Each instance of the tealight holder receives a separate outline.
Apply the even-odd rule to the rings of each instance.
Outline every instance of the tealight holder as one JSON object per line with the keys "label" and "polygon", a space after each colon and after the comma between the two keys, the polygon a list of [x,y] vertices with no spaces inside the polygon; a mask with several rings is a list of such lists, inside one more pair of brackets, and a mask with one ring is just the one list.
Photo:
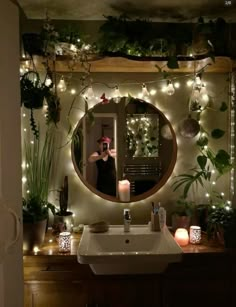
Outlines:
{"label": "tealight holder", "polygon": [[186,229],[182,228],[178,228],[175,233],[175,239],[177,243],[181,246],[185,246],[188,245],[189,241],[189,237],[188,232]]}
{"label": "tealight holder", "polygon": [[193,244],[199,244],[201,241],[201,227],[197,226],[190,226],[190,243]]}
{"label": "tealight holder", "polygon": [[66,253],[66,252],[70,252],[71,248],[71,233],[69,232],[61,232],[59,235],[59,241],[58,239],[59,248],[59,252]]}

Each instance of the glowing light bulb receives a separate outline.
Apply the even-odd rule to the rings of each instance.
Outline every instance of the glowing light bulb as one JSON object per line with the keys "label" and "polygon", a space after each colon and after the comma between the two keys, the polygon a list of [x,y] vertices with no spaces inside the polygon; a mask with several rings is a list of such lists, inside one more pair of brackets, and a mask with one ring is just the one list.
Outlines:
{"label": "glowing light bulb", "polygon": [[47,77],[45,81],[45,84],[48,88],[52,83],[52,82],[51,78]]}
{"label": "glowing light bulb", "polygon": [[114,92],[114,96],[112,97],[118,98],[116,97],[121,97],[121,94],[118,86],[116,84]]}
{"label": "glowing light bulb", "polygon": [[175,92],[174,86],[173,85],[171,81],[168,81],[168,84],[166,89],[166,93],[170,96],[174,94]]}
{"label": "glowing light bulb", "polygon": [[27,179],[24,175],[22,178],[22,183],[26,183]]}
{"label": "glowing light bulb", "polygon": [[143,82],[142,89],[142,95],[143,97],[148,96],[149,96],[149,91],[148,91],[146,86]]}
{"label": "glowing light bulb", "polygon": [[67,88],[65,81],[63,77],[62,76],[57,86],[58,88],[61,92],[65,92]]}
{"label": "glowing light bulb", "polygon": [[193,82],[192,78],[191,80],[188,80],[186,84],[187,84],[188,87],[191,87],[193,83]]}
{"label": "glowing light bulb", "polygon": [[200,77],[198,76],[196,76],[195,80],[195,84],[197,87],[201,87],[202,86],[202,82]]}
{"label": "glowing light bulb", "polygon": [[77,94],[76,93],[76,90],[75,89],[71,89],[70,93],[73,95]]}
{"label": "glowing light bulb", "polygon": [[155,89],[151,89],[150,91],[150,95],[153,96],[155,95],[157,91]]}
{"label": "glowing light bulb", "polygon": [[175,82],[174,85],[175,88],[179,88],[180,87],[180,83],[179,82]]}

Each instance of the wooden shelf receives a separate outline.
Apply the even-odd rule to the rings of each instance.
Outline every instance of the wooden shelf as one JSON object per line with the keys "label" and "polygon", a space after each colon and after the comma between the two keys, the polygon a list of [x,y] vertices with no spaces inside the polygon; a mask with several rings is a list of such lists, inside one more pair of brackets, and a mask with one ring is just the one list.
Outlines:
{"label": "wooden shelf", "polygon": [[[179,69],[168,69],[167,65],[167,61],[143,61],[131,60],[126,58],[118,57],[105,57],[101,59],[97,59],[89,61],[91,64],[91,72],[109,72],[113,73],[117,72],[124,73],[155,73],[159,70],[154,66],[157,65],[166,71],[170,71],[174,73],[191,73],[199,70],[209,64],[205,69],[205,72],[214,73],[224,73],[231,72],[234,67],[236,67],[236,63],[228,57],[215,57],[215,64],[211,58],[206,58],[201,60],[193,61],[179,61]],[[76,63],[69,59],[65,59],[63,60],[57,59],[55,63],[57,73],[58,72],[64,72],[64,73],[73,71],[76,72],[83,72],[84,70],[80,62]],[[44,59],[40,57],[34,57],[34,61],[36,66],[39,71],[43,71],[45,68],[43,64]],[[50,65],[52,68],[52,61]]]}

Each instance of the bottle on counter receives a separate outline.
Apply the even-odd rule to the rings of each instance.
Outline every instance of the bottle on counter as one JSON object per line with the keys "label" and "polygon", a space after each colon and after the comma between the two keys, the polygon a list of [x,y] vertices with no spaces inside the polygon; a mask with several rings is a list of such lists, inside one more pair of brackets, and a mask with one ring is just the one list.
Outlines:
{"label": "bottle on counter", "polygon": [[128,232],[130,231],[131,217],[130,213],[130,209],[124,209],[124,232]]}

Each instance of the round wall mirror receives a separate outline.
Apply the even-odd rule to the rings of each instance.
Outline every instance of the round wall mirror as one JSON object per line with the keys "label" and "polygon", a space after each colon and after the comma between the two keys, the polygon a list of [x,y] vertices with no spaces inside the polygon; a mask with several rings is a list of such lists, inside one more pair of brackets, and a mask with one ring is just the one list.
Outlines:
{"label": "round wall mirror", "polygon": [[118,99],[114,98],[105,104],[99,103],[89,110],[78,123],[74,131],[74,135],[72,145],[72,158],[75,169],[82,182],[93,192],[105,199],[116,202],[133,202],[138,201],[150,196],[157,191],[166,183],[172,172],[176,161],[177,153],[177,147],[175,133],[170,123],[163,113],[153,105],[143,100],[129,97],[123,97]]}

